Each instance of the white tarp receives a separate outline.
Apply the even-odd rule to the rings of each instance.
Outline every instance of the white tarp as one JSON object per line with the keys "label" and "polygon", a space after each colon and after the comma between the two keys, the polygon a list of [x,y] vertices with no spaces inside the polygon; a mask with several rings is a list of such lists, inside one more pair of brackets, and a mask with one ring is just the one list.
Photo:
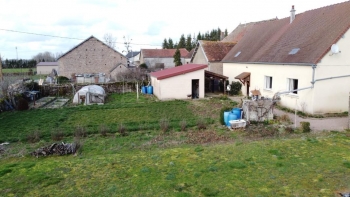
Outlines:
{"label": "white tarp", "polygon": [[74,96],[73,101],[73,103],[77,104],[82,102],[80,98],[83,96],[85,97],[84,104],[97,103],[104,103],[105,91],[101,86],[95,85],[90,85],[82,87]]}

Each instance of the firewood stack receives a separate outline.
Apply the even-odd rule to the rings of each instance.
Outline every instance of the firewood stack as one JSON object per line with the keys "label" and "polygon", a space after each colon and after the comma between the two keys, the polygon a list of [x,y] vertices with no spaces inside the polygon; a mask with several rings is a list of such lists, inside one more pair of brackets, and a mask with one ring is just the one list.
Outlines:
{"label": "firewood stack", "polygon": [[79,143],[65,143],[63,142],[58,144],[56,143],[51,144],[50,146],[42,147],[31,153],[31,155],[36,157],[43,156],[56,155],[60,155],[75,154],[80,147]]}

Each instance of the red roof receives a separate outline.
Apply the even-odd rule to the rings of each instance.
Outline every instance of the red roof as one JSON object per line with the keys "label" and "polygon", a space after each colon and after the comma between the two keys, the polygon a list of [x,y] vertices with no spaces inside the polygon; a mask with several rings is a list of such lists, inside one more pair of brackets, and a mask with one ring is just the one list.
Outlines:
{"label": "red roof", "polygon": [[226,55],[235,45],[237,43],[229,42],[225,42],[211,41],[207,41],[201,40],[203,41],[198,41],[200,42],[203,49],[209,62],[221,61]]}
{"label": "red roof", "polygon": [[158,79],[159,80],[168,78],[179,75],[195,71],[202,69],[207,68],[207,65],[199,64],[186,64],[184,65],[175,67],[155,72],[150,73],[150,75]]}
{"label": "red roof", "polygon": [[[174,55],[176,51],[176,49],[141,49],[141,52],[143,56],[143,58],[173,58]],[[189,52],[184,48],[181,48],[180,51],[181,57],[184,58],[188,55]]]}
{"label": "red roof", "polygon": [[[221,62],[271,63],[286,63],[309,64],[317,64],[330,49],[332,44],[336,43],[346,32],[350,26],[350,17],[346,17],[350,12],[350,1],[332,5],[304,12],[295,16],[295,20],[291,23],[289,18],[266,21],[256,23],[246,32],[242,38],[225,57]],[[298,50],[295,54],[290,54],[293,49]]]}

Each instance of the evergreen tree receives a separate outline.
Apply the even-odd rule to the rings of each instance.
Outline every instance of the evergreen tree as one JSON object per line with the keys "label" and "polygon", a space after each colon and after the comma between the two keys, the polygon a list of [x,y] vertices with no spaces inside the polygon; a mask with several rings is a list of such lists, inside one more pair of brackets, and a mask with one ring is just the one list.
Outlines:
{"label": "evergreen tree", "polygon": [[181,54],[179,48],[177,48],[175,53],[173,57],[174,57],[174,60],[175,66],[179,66],[182,65],[181,58]]}
{"label": "evergreen tree", "polygon": [[168,49],[169,47],[167,40],[168,39],[164,39],[164,41],[162,45],[163,50],[164,49]]}
{"label": "evergreen tree", "polygon": [[176,49],[174,48],[179,48],[178,45],[177,41],[176,43],[175,43],[173,48]]}
{"label": "evergreen tree", "polygon": [[186,40],[186,49],[189,51],[191,51],[193,47],[192,44],[192,39],[191,34],[188,34]]}
{"label": "evergreen tree", "polygon": [[168,40],[168,48],[170,49],[174,49],[174,44],[172,39],[170,37]]}
{"label": "evergreen tree", "polygon": [[225,31],[225,37],[228,36],[228,32],[226,28]]}
{"label": "evergreen tree", "polygon": [[184,34],[182,34],[180,38],[180,40],[178,44],[178,47],[176,48],[185,48],[186,46],[186,40]]}
{"label": "evergreen tree", "polygon": [[197,41],[200,40],[202,40],[202,37],[200,31],[197,36]]}

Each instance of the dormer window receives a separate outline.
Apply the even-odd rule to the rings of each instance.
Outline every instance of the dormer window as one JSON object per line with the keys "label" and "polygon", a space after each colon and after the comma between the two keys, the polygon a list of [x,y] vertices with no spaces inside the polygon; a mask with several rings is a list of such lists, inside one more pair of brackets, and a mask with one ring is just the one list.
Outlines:
{"label": "dormer window", "polygon": [[239,53],[238,51],[234,57],[238,57],[241,53],[241,51],[239,51]]}
{"label": "dormer window", "polygon": [[292,49],[289,53],[289,55],[293,55],[297,53],[300,49],[301,48],[296,48]]}

